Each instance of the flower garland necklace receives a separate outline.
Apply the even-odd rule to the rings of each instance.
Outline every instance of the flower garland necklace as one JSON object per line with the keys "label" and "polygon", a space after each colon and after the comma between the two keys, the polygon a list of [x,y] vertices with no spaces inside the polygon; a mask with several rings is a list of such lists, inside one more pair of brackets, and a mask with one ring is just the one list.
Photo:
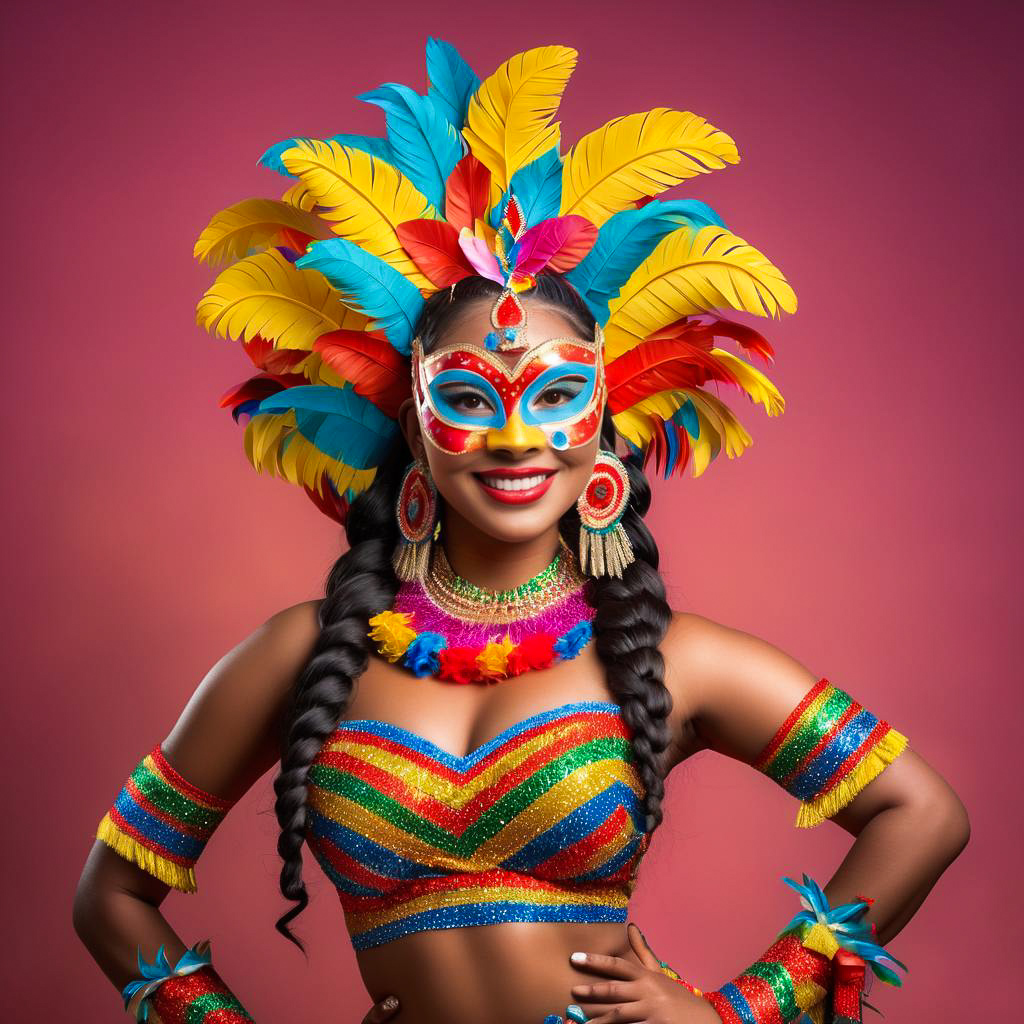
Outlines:
{"label": "flower garland necklace", "polygon": [[570,550],[564,546],[546,568],[524,584],[508,590],[494,591],[477,586],[454,573],[440,545],[436,545],[432,565],[425,579],[401,582],[392,609],[369,618],[370,636],[377,644],[379,653],[393,663],[399,662],[418,677],[433,676],[455,684],[492,683],[576,657],[591,639],[594,610],[585,598],[585,581]]}

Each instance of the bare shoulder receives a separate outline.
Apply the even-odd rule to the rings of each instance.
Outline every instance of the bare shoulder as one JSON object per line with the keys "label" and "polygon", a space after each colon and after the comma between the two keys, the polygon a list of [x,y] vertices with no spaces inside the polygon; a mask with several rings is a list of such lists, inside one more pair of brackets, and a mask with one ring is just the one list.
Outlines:
{"label": "bare shoulder", "polygon": [[190,781],[212,793],[228,797],[240,795],[279,758],[281,736],[297,679],[312,655],[320,630],[318,615],[320,602],[314,600],[292,605],[273,614],[224,655],[212,667],[201,680],[161,747],[171,764]]}
{"label": "bare shoulder", "polygon": [[665,660],[665,680],[679,714],[691,722],[702,745],[751,763],[789,713],[819,678],[791,654],[754,634],[691,612],[675,612],[661,647]]}

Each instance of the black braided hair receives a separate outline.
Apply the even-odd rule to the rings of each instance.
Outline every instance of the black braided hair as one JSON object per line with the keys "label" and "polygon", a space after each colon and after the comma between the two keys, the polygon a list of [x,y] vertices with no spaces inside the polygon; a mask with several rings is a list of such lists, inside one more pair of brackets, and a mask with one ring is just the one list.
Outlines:
{"label": "black braided hair", "polygon": [[[349,705],[355,680],[364,672],[369,660],[368,619],[391,606],[398,586],[390,558],[399,538],[393,510],[400,481],[412,455],[401,439],[366,491],[350,505],[345,528],[349,548],[331,568],[319,614],[320,633],[312,657],[297,680],[285,729],[280,770],[274,782],[279,834],[278,851],[283,861],[280,877],[281,893],[295,904],[276,923],[277,931],[304,950],[288,925],[310,902],[302,876],[302,849],[307,827],[308,773],[313,760]],[[644,788],[644,807],[648,836],[661,824],[664,789],[663,755],[670,741],[667,719],[673,702],[664,684],[664,663],[659,647],[671,617],[658,567],[658,549],[643,520],[650,504],[650,488],[637,457],[625,458],[632,493],[622,522],[637,557],[620,578],[602,577],[592,582],[589,592],[596,609],[594,624],[595,647],[606,673],[607,684],[632,732],[636,766]],[[469,277],[427,299],[416,331],[426,352],[434,348],[467,302],[498,296],[501,287],[485,278]],[[557,308],[587,339],[594,337],[595,319],[574,288],[559,275],[543,273],[529,296]],[[579,517],[574,506],[559,523],[563,538],[578,557]],[[602,447],[614,451],[616,432],[607,412],[602,428]]]}

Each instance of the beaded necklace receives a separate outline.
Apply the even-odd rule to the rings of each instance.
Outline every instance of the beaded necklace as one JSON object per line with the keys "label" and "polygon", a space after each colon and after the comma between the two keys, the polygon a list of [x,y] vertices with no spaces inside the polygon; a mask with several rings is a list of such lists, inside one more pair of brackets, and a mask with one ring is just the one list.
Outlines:
{"label": "beaded necklace", "polygon": [[492,683],[576,657],[591,639],[594,610],[585,598],[585,581],[570,550],[564,546],[545,570],[513,589],[494,591],[476,585],[455,574],[440,545],[436,544],[431,567],[425,579],[401,582],[392,608],[369,619],[370,637],[377,643],[379,653],[393,663],[399,662],[418,677],[433,676],[452,683]]}

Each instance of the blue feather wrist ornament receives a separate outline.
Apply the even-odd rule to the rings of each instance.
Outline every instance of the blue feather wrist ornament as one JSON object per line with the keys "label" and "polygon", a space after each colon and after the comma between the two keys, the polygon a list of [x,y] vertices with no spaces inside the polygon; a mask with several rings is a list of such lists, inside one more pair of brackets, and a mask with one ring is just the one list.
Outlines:
{"label": "blue feather wrist ornament", "polygon": [[148,1001],[162,983],[172,978],[190,974],[212,964],[212,956],[209,940],[204,940],[187,949],[173,969],[167,958],[164,945],[160,946],[153,962],[148,964],[142,956],[140,947],[137,954],[137,964],[142,978],[130,982],[123,990],[122,994],[126,1011],[132,999],[141,991],[144,993],[135,1011],[136,1021],[143,1022],[148,1020],[149,1005]]}

